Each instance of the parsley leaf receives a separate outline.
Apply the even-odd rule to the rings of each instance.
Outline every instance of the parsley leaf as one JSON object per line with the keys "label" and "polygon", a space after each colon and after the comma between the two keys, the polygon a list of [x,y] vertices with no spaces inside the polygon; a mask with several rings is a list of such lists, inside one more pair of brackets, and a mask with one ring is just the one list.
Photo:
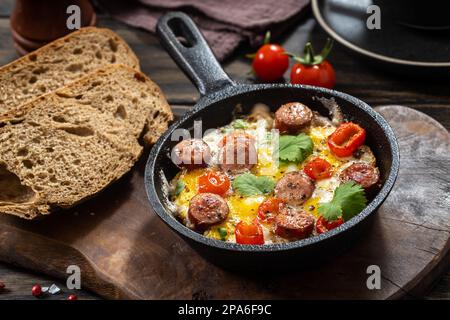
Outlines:
{"label": "parsley leaf", "polygon": [[248,126],[247,122],[241,119],[236,119],[236,120],[232,122],[232,124],[233,128],[238,129],[244,129],[248,127]]}
{"label": "parsley leaf", "polygon": [[278,156],[281,161],[285,161],[298,163],[302,162],[312,153],[313,149],[313,143],[310,137],[304,134],[301,134],[296,136],[288,135],[281,135],[279,138],[279,149]]}
{"label": "parsley leaf", "polygon": [[244,196],[248,196],[264,194],[270,193],[274,189],[275,185],[274,180],[266,176],[262,176],[258,177],[250,173],[245,173],[236,177],[233,183],[233,188],[237,190],[240,194]]}
{"label": "parsley leaf", "polygon": [[340,185],[339,187],[335,189],[333,198],[331,202],[319,204],[318,211],[327,221],[337,220],[341,215],[345,221],[347,221],[362,211],[366,207],[367,201],[363,188],[359,185],[351,181]]}
{"label": "parsley leaf", "polygon": [[175,196],[177,196],[183,191],[185,187],[185,183],[183,181],[179,180],[178,181],[175,187],[174,192]]}

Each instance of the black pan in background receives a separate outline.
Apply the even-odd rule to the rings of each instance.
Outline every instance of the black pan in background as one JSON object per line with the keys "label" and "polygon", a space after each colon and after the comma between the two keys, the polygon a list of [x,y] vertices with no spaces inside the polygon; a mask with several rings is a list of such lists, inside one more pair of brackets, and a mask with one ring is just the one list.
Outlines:
{"label": "black pan in background", "polygon": [[[385,68],[385,70],[408,75],[435,77],[450,77],[450,19],[448,15],[448,11],[444,11],[445,5],[437,11],[433,11],[433,7],[424,7],[440,1],[420,1],[422,7],[416,7],[417,3],[413,1],[393,0],[362,0],[358,1],[346,0],[312,0],[312,7],[314,15],[321,27],[340,44],[372,63]],[[368,16],[367,7],[374,4],[381,8],[381,29],[368,30],[366,23]]]}
{"label": "black pan in background", "polygon": [[[188,16],[180,12],[172,12],[161,17],[158,23],[157,32],[163,45],[175,61],[199,89],[201,97],[196,106],[185,114],[162,135],[152,149],[147,162],[145,174],[145,187],[152,207],[158,216],[171,228],[201,254],[214,263],[228,268],[253,270],[264,268],[298,268],[305,263],[315,262],[331,255],[356,242],[356,237],[364,232],[365,228],[391,190],[397,176],[399,165],[399,151],[393,131],[384,118],[363,101],[341,92],[318,87],[284,84],[262,84],[256,85],[238,84],[231,80],[220,66],[199,30]],[[340,107],[346,119],[358,123],[366,129],[367,135],[366,143],[370,146],[376,157],[381,176],[382,188],[362,212],[339,227],[323,234],[302,240],[285,243],[262,245],[243,245],[207,238],[183,225],[173,215],[167,193],[167,181],[172,180],[179,170],[172,162],[170,156],[172,148],[179,141],[172,136],[176,129],[186,129],[192,133],[194,123],[198,118],[203,121],[202,130],[220,127],[230,123],[233,118],[233,112],[237,104],[241,104],[243,113],[249,113],[255,103],[265,103],[274,111],[282,104],[294,101],[299,101],[328,117],[329,111],[322,102],[324,98],[333,99]]]}

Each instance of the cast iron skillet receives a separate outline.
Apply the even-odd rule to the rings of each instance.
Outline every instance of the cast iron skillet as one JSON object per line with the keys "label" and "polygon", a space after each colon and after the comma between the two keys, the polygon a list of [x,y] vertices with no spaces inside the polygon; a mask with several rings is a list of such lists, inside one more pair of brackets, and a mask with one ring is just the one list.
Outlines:
{"label": "cast iron skillet", "polygon": [[[379,207],[385,199],[393,186],[399,168],[399,153],[394,133],[386,121],[368,105],[360,100],[344,93],[317,87],[282,84],[261,84],[255,85],[237,84],[230,79],[220,66],[202,35],[190,18],[181,12],[172,12],[161,17],[157,26],[157,32],[163,45],[178,65],[189,77],[199,90],[201,97],[195,107],[169,128],[152,149],[146,166],[145,184],[148,197],[153,208],[161,219],[201,254],[216,264],[231,268],[278,267],[298,266],[300,262],[313,261],[327,256],[352,243]],[[367,132],[367,143],[375,154],[380,171],[383,185],[380,191],[360,214],[336,229],[321,235],[294,242],[257,246],[235,244],[207,238],[185,226],[174,218],[168,206],[168,200],[165,192],[164,181],[170,181],[179,170],[170,159],[171,148],[179,141],[172,141],[171,136],[175,129],[182,128],[192,131],[194,120],[202,120],[203,131],[231,123],[233,110],[237,104],[241,104],[244,114],[249,113],[252,106],[259,102],[266,104],[274,111],[283,103],[299,101],[328,117],[328,111],[317,98],[332,98],[337,102],[346,118],[361,125]]]}

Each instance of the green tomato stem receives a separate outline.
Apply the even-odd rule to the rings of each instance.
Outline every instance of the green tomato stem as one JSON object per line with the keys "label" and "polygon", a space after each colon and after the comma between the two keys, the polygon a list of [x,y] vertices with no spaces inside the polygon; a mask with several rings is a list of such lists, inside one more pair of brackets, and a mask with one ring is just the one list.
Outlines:
{"label": "green tomato stem", "polygon": [[263,44],[269,44],[271,39],[271,32],[269,31],[267,31],[264,38]]}
{"label": "green tomato stem", "polygon": [[290,58],[291,57],[296,61],[306,66],[318,65],[319,64],[326,60],[332,49],[333,44],[333,40],[329,38],[328,38],[320,54],[316,55],[315,54],[311,43],[310,42],[306,43],[306,44],[303,51],[303,56],[300,56],[289,54]]}

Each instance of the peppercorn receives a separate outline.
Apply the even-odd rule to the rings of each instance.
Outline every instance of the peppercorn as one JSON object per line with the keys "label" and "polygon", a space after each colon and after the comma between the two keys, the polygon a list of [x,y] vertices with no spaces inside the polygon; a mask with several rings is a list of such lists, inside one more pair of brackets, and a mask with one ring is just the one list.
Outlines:
{"label": "peppercorn", "polygon": [[36,297],[37,297],[41,296],[42,292],[42,288],[41,287],[39,284],[37,284],[32,287],[32,291],[31,291],[33,296]]}

